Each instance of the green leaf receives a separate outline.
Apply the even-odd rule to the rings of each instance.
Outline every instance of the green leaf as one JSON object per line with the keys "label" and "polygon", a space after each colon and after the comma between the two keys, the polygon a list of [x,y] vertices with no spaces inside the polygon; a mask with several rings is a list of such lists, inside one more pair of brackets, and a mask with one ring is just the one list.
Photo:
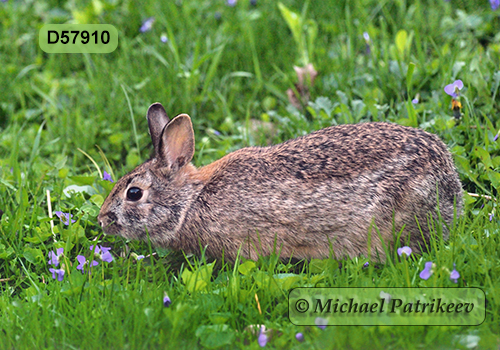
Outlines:
{"label": "green leaf", "polygon": [[250,274],[251,271],[255,269],[256,265],[254,261],[250,260],[247,260],[238,267],[238,270],[241,274],[246,276],[246,275]]}
{"label": "green leaf", "polygon": [[49,231],[51,230],[43,229],[40,227],[36,227],[34,231],[34,233],[32,237],[24,237],[23,239],[27,242],[38,244],[43,242],[50,238],[53,234]]}
{"label": "green leaf", "polygon": [[58,173],[59,178],[66,178],[67,174],[68,176],[69,170],[68,168],[63,168],[59,170]]}
{"label": "green leaf", "polygon": [[226,324],[229,319],[231,319],[232,314],[229,312],[222,313],[220,312],[216,312],[209,315],[209,318],[212,324]]}
{"label": "green leaf", "polygon": [[186,286],[187,290],[191,293],[198,291],[204,290],[209,284],[211,280],[212,273],[215,262],[204,265],[197,270],[192,272],[187,269],[184,270],[181,276],[183,282]]}
{"label": "green leaf", "polygon": [[488,171],[487,175],[492,184],[493,187],[498,190],[500,189],[500,173],[493,171]]}
{"label": "green leaf", "polygon": [[31,165],[33,162],[39,151],[39,147],[41,138],[42,131],[45,124],[45,121],[43,121],[39,128],[35,138],[34,142],[29,159],[28,163],[30,166],[31,168]]}
{"label": "green leaf", "polygon": [[260,289],[266,290],[269,295],[274,295],[280,292],[280,290],[278,287],[276,282],[268,273],[258,270],[253,276],[257,285]]}
{"label": "green leaf", "polygon": [[90,201],[96,205],[96,206],[101,207],[104,201],[104,199],[101,195],[97,194],[91,196]]}
{"label": "green leaf", "polygon": [[0,245],[0,259],[7,259],[12,255],[14,254],[14,251],[12,247],[10,247],[6,248],[5,245],[1,244]]}
{"label": "green leaf", "polygon": [[61,234],[60,234],[63,239],[63,240],[67,242],[66,246],[68,251],[71,250],[76,242],[83,243],[86,241],[85,232],[85,230],[77,223],[73,224],[72,225],[72,226],[65,229],[61,230]]}
{"label": "green leaf", "polygon": [[230,329],[228,325],[224,324],[220,325],[203,325],[198,327],[195,333],[196,337],[200,339],[200,343],[205,347],[210,349],[217,348],[227,345],[231,345],[235,339],[235,334],[234,330]]}
{"label": "green leaf", "polygon": [[403,57],[405,52],[405,49],[408,37],[406,30],[402,29],[404,30],[399,30],[396,35],[396,41],[395,39],[396,44],[400,57]]}
{"label": "green leaf", "polygon": [[96,178],[96,176],[71,176],[69,177],[75,184],[80,185],[93,185],[94,182]]}
{"label": "green leaf", "polygon": [[296,274],[290,273],[281,273],[283,274],[278,274],[274,276],[277,283],[280,285],[283,290],[289,290],[296,284],[302,280],[302,276]]}
{"label": "green leaf", "polygon": [[96,193],[96,190],[92,187],[88,185],[81,186],[75,185],[69,185],[71,186],[67,186],[63,191],[64,195],[68,198],[71,198],[71,194],[72,192],[77,193],[85,193],[89,195],[92,195]]}
{"label": "green leaf", "polygon": [[105,180],[98,180],[97,183],[103,187],[106,191],[109,194],[114,187],[116,183]]}
{"label": "green leaf", "polygon": [[408,98],[411,99],[410,94],[411,90],[410,92],[412,82],[413,74],[416,66],[415,63],[411,62],[410,62],[408,66],[406,78],[407,86]]}
{"label": "green leaf", "polygon": [[33,264],[35,264],[43,262],[44,258],[43,254],[40,249],[28,247],[25,247],[23,254],[24,258]]}
{"label": "green leaf", "polygon": [[311,259],[309,266],[311,273],[320,273],[324,271],[327,268],[328,262],[325,258],[324,260],[318,259]]}
{"label": "green leaf", "polygon": [[285,20],[291,31],[293,35],[294,39],[299,47],[301,44],[301,20],[300,16],[296,13],[290,10],[284,5],[280,2],[279,1],[278,6],[279,8],[282,16]]}
{"label": "green leaf", "polygon": [[493,166],[490,155],[488,152],[481,147],[477,146],[475,146],[473,150],[473,154],[477,157],[480,158],[481,162],[488,168],[492,168]]}

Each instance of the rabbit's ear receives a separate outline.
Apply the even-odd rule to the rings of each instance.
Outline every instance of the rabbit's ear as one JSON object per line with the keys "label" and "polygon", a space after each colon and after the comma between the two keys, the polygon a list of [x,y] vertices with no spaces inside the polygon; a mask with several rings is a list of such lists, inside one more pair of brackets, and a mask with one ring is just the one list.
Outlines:
{"label": "rabbit's ear", "polygon": [[168,125],[164,128],[160,142],[159,152],[156,156],[161,160],[166,162],[169,167],[175,171],[190,162],[194,154],[194,133],[190,117],[184,113],[173,118]]}
{"label": "rabbit's ear", "polygon": [[163,106],[159,103],[153,103],[149,108],[147,114],[147,118],[149,127],[149,131],[153,144],[156,156],[159,154],[159,148],[162,132],[165,127],[168,123],[169,119]]}

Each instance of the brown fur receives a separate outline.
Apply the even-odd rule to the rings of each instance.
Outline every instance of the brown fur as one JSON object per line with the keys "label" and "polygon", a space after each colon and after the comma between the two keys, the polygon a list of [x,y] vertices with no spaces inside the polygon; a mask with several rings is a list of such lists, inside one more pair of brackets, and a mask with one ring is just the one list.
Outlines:
{"label": "brown fur", "polygon": [[[242,256],[254,259],[260,254],[267,255],[275,249],[282,257],[307,258],[324,258],[333,254],[338,258],[362,255],[386,258],[377,229],[387,245],[393,243],[393,234],[402,231],[402,240],[416,252],[429,236],[428,221],[431,215],[437,219],[437,190],[439,197],[439,212],[447,226],[453,222],[455,202],[456,213],[460,214],[462,206],[462,188],[450,154],[442,141],[436,136],[421,130],[387,123],[368,123],[330,127],[274,146],[244,148],[229,154],[217,161],[199,169],[190,164],[194,142],[190,120],[184,115],[175,118],[162,128],[155,121],[166,122],[166,115],[159,104],[153,104],[147,114],[156,156],[121,178],[101,208],[98,220],[107,234],[117,234],[130,239],[147,239],[147,233],[154,245],[199,253],[200,246],[206,248],[206,254],[212,258],[235,259],[240,248]],[[143,189],[143,197],[135,202],[128,200],[125,194],[131,186]],[[163,156],[175,153],[175,157]]]}

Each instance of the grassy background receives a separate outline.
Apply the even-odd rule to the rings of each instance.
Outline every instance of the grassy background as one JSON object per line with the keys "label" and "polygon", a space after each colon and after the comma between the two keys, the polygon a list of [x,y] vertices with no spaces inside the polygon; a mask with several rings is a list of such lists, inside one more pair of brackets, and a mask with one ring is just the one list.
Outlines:
{"label": "grassy background", "polygon": [[[318,31],[306,50],[319,75],[311,91],[311,103],[301,112],[290,105],[285,92],[298,81],[292,66],[304,64],[303,56],[275,1],[238,1],[235,7],[223,1],[43,1],[8,1],[0,3],[0,209],[5,212],[0,222],[0,348],[91,348],[214,347],[259,348],[256,337],[247,327],[262,324],[275,332],[266,347],[289,348],[498,348],[500,341],[500,236],[497,202],[500,185],[500,145],[495,138],[500,128],[500,27],[499,10],[493,11],[488,1],[311,1],[306,8],[304,1],[282,1],[290,9],[303,17],[306,29]],[[104,170],[116,179],[146,159],[152,153],[145,116],[148,105],[161,101],[171,117],[184,112],[192,116],[196,137],[195,166],[205,165],[231,151],[249,145],[276,143],[334,124],[382,120],[423,128],[440,136],[452,150],[465,191],[493,198],[465,196],[466,213],[452,230],[450,241],[435,240],[429,255],[411,256],[405,264],[393,253],[385,265],[362,267],[367,260],[362,258],[341,262],[326,260],[296,265],[283,263],[272,257],[235,265],[211,265],[195,257],[155,249],[147,244],[103,236],[95,217],[112,184],[101,179]],[[291,288],[302,286],[455,286],[483,287],[488,297],[487,319],[480,327],[328,327],[295,327],[287,319],[287,295]],[[46,54],[38,47],[38,32],[45,23],[110,23],[119,30],[119,48],[111,54]],[[97,241],[112,248],[113,263],[100,262],[90,275],[77,272],[76,255],[92,256],[89,246]],[[49,251],[63,246],[66,275],[62,282],[53,279],[47,263]],[[453,118],[451,99],[442,89],[457,78],[463,80],[461,120]],[[56,218],[52,230],[49,216],[47,190],[52,209],[71,213],[76,222],[67,227]],[[426,281],[418,278],[427,260],[436,263],[434,274]],[[151,31],[138,32],[145,18],[156,17]],[[454,263],[461,276],[457,285],[448,279]],[[370,34],[370,55],[366,51],[363,32]],[[162,306],[164,292],[173,300],[169,308]],[[303,344],[294,339],[297,331],[306,335]],[[136,254],[149,255],[145,260],[136,260]],[[420,102],[414,105],[410,102],[418,93]]]}

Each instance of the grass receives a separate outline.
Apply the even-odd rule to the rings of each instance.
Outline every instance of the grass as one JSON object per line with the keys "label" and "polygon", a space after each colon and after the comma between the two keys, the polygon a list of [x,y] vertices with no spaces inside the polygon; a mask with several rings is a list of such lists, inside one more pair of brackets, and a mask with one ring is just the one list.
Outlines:
{"label": "grass", "polygon": [[[297,13],[300,26],[296,27],[274,1],[257,1],[256,6],[241,0],[233,8],[224,1],[48,1],[9,1],[0,3],[0,208],[4,213],[0,221],[0,349],[40,348],[260,348],[250,325],[264,325],[274,333],[266,348],[440,348],[445,349],[498,348],[500,341],[500,223],[497,203],[500,184],[499,105],[500,68],[500,12],[492,10],[488,1],[309,1],[282,1],[286,8]],[[205,262],[203,258],[157,249],[144,242],[131,242],[103,235],[95,217],[113,184],[101,179],[105,170],[116,179],[146,159],[152,151],[144,115],[150,103],[162,101],[170,116],[186,112],[192,117],[196,136],[195,166],[205,165],[240,147],[276,143],[334,124],[382,120],[423,128],[440,136],[452,151],[466,194],[464,215],[457,221],[448,240],[435,239],[429,252],[401,261],[392,247],[387,263],[364,266],[365,258],[339,262],[329,259],[301,263],[281,262],[274,256],[234,264]],[[330,287],[480,287],[486,292],[488,303],[485,323],[475,327],[442,326],[394,327],[369,326],[317,328],[290,324],[287,315],[289,290],[303,286]],[[119,48],[111,54],[46,54],[39,49],[37,33],[45,23],[112,23],[119,31]],[[299,110],[289,104],[285,91],[298,81],[292,66],[312,62],[318,73],[306,110]],[[76,255],[93,256],[89,247],[97,242],[112,249],[113,263],[99,262],[88,275],[77,270]],[[461,91],[462,118],[453,118],[451,99],[442,88],[460,78],[466,87]],[[49,252],[63,246],[64,281],[54,280],[47,264]],[[49,203],[52,210],[72,213],[75,222],[68,226],[49,216]],[[434,274],[426,281],[418,277],[427,261],[435,262]],[[154,15],[153,30],[140,34],[141,22]],[[461,276],[456,285],[449,279],[454,263]],[[165,292],[173,302],[169,307],[162,306]],[[364,31],[370,35],[370,54],[363,38]],[[297,332],[305,334],[303,344],[294,339]],[[167,43],[160,41],[160,35],[167,35]],[[419,94],[419,104],[410,103]]]}

